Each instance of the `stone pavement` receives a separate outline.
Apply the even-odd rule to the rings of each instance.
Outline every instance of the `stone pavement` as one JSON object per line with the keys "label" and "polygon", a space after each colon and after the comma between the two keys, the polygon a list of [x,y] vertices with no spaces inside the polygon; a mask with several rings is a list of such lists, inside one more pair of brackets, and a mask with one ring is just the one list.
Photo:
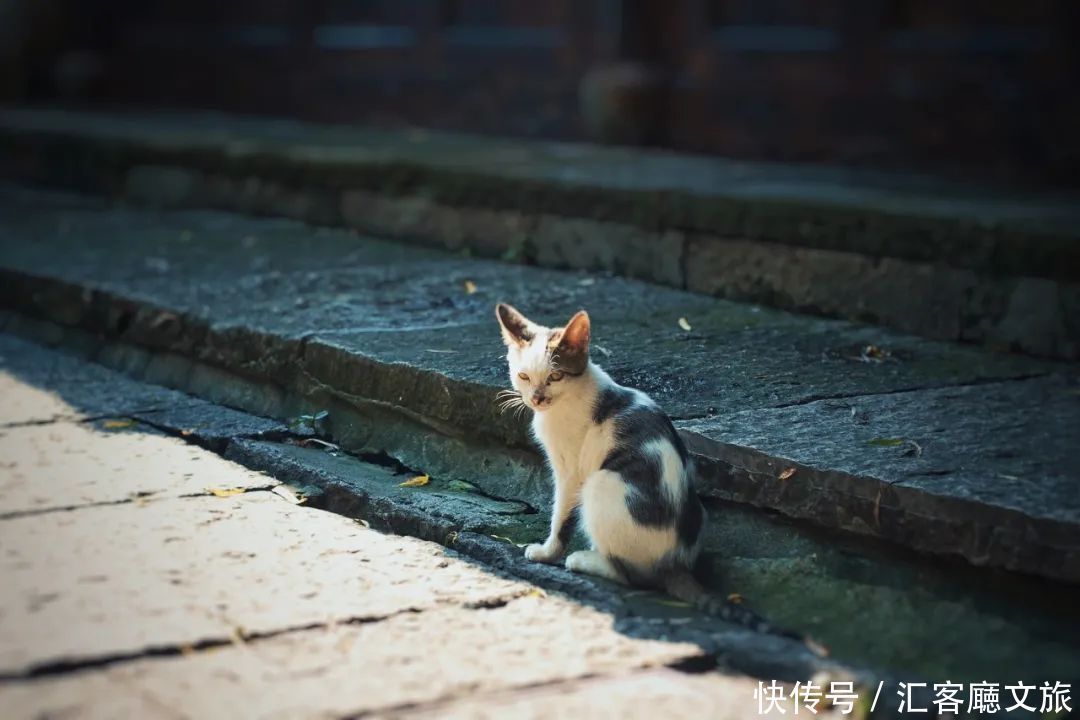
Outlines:
{"label": "stone pavement", "polygon": [[542,508],[548,500],[546,479],[520,419],[499,415],[492,397],[505,382],[499,339],[490,312],[494,302],[507,299],[544,321],[557,322],[582,305],[593,313],[597,358],[618,380],[650,392],[669,410],[698,458],[702,494],[776,510],[784,515],[944,556],[1069,582],[1080,580],[1080,507],[1074,454],[1080,419],[1080,383],[1075,365],[984,352],[850,323],[803,317],[625,280],[470,259],[287,221],[200,211],[168,212],[133,209],[98,199],[6,187],[0,197],[0,306],[12,312],[0,318],[10,332],[69,347],[112,367],[217,402],[280,419],[329,409],[328,437],[353,453],[389,453],[398,462],[441,476],[465,477],[487,495]]}
{"label": "stone pavement", "polygon": [[1080,359],[1080,203],[1075,192],[975,186],[926,177],[848,169],[751,163],[642,150],[413,131],[386,131],[208,114],[66,112],[35,109],[0,109],[0,168],[21,179],[167,207],[210,207],[354,228],[365,233],[542,266],[605,271],[701,293],[878,324],[931,338],[980,343],[1065,359]]}
{"label": "stone pavement", "polygon": [[[489,496],[460,474],[436,476],[423,488],[402,488],[401,482],[416,473],[385,455],[352,456],[316,440],[306,431],[144,383],[69,355],[0,334],[5,421],[0,456],[15,460],[0,477],[0,494],[14,510],[0,514],[2,521],[21,522],[28,535],[42,539],[23,553],[58,554],[50,539],[69,531],[84,509],[122,515],[136,509],[167,528],[169,595],[131,596],[131,587],[158,588],[165,580],[141,570],[131,570],[123,587],[89,588],[74,612],[88,608],[95,620],[139,615],[142,607],[171,623],[156,635],[173,641],[142,651],[142,629],[127,627],[105,659],[81,656],[68,636],[34,631],[34,615],[1,638],[14,654],[36,646],[54,654],[29,670],[41,682],[106,663],[152,660],[193,649],[224,647],[223,632],[261,640],[277,639],[274,622],[291,626],[277,611],[296,592],[250,578],[268,561],[280,575],[283,558],[298,565],[293,575],[313,584],[324,581],[305,550],[315,541],[254,532],[241,542],[227,531],[225,515],[258,520],[265,503],[305,497],[302,509],[323,508],[376,528],[431,541],[450,549],[449,554],[508,581],[564,596],[585,611],[602,614],[621,637],[697,648],[674,668],[538,687],[520,695],[512,689],[481,697],[442,700],[416,710],[422,714],[488,715],[504,706],[529,716],[551,705],[600,714],[608,688],[640,687],[639,701],[655,696],[674,707],[713,701],[666,679],[714,667],[792,682],[825,675],[852,678],[869,691],[877,678],[951,678],[955,680],[1080,677],[1080,638],[1075,627],[1076,592],[1013,578],[1004,593],[998,577],[983,577],[954,566],[938,567],[872,550],[866,544],[813,533],[737,507],[712,505],[706,546],[717,592],[742,594],[753,607],[779,623],[809,633],[829,646],[833,658],[820,658],[792,641],[750,633],[701,616],[656,594],[622,590],[557,568],[524,561],[520,546],[544,532],[545,516],[521,501]],[[199,642],[178,641],[174,624],[186,616],[170,604],[174,597],[193,605],[191,583],[219,581],[218,566],[259,591],[190,624],[203,631]],[[155,529],[126,524],[122,517],[72,551],[77,556],[111,554],[126,566],[156,568],[154,544],[138,541]],[[186,500],[207,539],[185,539],[170,516],[162,520],[160,500]],[[326,582],[314,597],[302,597],[288,613],[317,615],[325,609],[349,616],[352,598],[326,600]],[[340,580],[375,604],[404,595],[379,586],[397,579],[386,573],[374,583]],[[71,615],[73,600],[52,598],[57,582],[37,588],[33,604]],[[27,455],[63,480],[32,478],[16,463]],[[208,484],[200,473],[206,469],[234,474]],[[220,460],[220,456],[266,474],[252,475]],[[198,563],[172,553],[190,548],[201,557]],[[188,586],[173,587],[181,571],[192,579]],[[261,504],[235,507],[224,501],[236,498]],[[284,601],[263,601],[275,588]],[[122,542],[137,532],[138,548]],[[9,602],[10,611],[22,620],[25,613]]]}
{"label": "stone pavement", "polygon": [[[691,643],[634,638],[614,629],[611,615],[490,569],[431,542],[379,533],[353,520],[297,504],[297,495],[273,478],[226,461],[210,450],[130,418],[131,414],[198,408],[219,427],[239,425],[236,413],[206,414],[205,403],[165,389],[119,381],[113,373],[5,340],[0,346],[0,365],[19,372],[0,371],[0,578],[0,706],[4,717],[181,718],[400,716],[479,717],[546,717],[561,711],[584,717],[638,717],[653,703],[662,703],[665,716],[741,718],[753,713],[755,680],[709,670],[701,649]],[[278,425],[251,417],[243,431],[264,431]],[[678,670],[697,664],[695,675]]]}

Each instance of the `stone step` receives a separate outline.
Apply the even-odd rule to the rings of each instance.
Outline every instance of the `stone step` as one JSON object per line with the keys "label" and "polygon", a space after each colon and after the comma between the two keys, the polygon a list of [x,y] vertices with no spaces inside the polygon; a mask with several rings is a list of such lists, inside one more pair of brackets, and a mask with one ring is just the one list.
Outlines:
{"label": "stone step", "polygon": [[1080,202],[1074,193],[975,187],[924,177],[836,169],[747,163],[618,148],[486,138],[414,130],[397,132],[308,125],[289,121],[188,114],[100,114],[10,109],[0,111],[0,154],[8,171],[22,178],[169,207],[211,207],[293,218],[529,264],[610,272],[714,296],[878,324],[930,338],[981,343],[1061,359],[1080,359]]}
{"label": "stone step", "polygon": [[0,192],[0,306],[6,331],[70,347],[136,376],[255,413],[280,419],[329,409],[334,440],[356,452],[391,452],[408,464],[436,473],[469,464],[475,483],[492,495],[545,505],[550,490],[522,418],[499,413],[493,397],[508,381],[492,306],[510,300],[542,321],[557,322],[581,306],[594,317],[594,358],[619,381],[650,392],[672,414],[698,458],[700,493],[777,510],[790,517],[984,565],[1073,582],[1080,580],[1080,505],[1073,452],[1080,422],[1080,379],[1075,365],[989,353],[839,321],[812,318],[709,298],[629,280],[474,260],[279,219],[257,219],[211,211],[152,211],[112,206],[106,200],[5,187]]}

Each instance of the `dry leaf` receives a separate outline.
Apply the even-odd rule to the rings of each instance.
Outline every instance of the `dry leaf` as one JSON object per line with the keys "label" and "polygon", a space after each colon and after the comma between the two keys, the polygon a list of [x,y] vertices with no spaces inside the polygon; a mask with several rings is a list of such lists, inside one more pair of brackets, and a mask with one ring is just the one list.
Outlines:
{"label": "dry leaf", "polygon": [[130,419],[117,419],[113,420],[108,420],[104,421],[102,427],[105,429],[121,429],[130,427],[134,425],[134,421]]}
{"label": "dry leaf", "polygon": [[467,280],[463,283],[466,294],[472,295],[477,292],[477,286],[472,280]]}
{"label": "dry leaf", "polygon": [[295,493],[288,487],[284,485],[276,485],[271,491],[289,502],[298,505],[304,503],[307,498],[302,495]]}
{"label": "dry leaf", "polygon": [[738,593],[732,593],[727,596],[727,601],[733,604],[743,604],[743,597]]}
{"label": "dry leaf", "polygon": [[330,451],[339,451],[340,447],[332,443],[315,438],[306,438],[298,442],[298,444],[303,447],[309,447],[313,445],[323,448]]}
{"label": "dry leaf", "polygon": [[786,480],[790,478],[795,474],[796,470],[797,469],[793,467],[789,467],[781,472],[779,476],[779,480]]}
{"label": "dry leaf", "polygon": [[179,321],[179,316],[174,313],[164,311],[157,314],[157,316],[151,321],[149,325],[151,329],[159,329],[170,323]]}
{"label": "dry leaf", "polygon": [[681,329],[685,331],[689,332],[692,328],[690,324],[685,317],[680,317],[677,322]]}
{"label": "dry leaf", "polygon": [[423,475],[417,476],[410,479],[399,484],[400,487],[419,487],[427,485],[430,481],[429,475],[425,474]]}
{"label": "dry leaf", "polygon": [[216,497],[225,498],[245,493],[247,488],[239,487],[234,488],[209,488],[207,491]]}
{"label": "dry leaf", "polygon": [[537,588],[533,588],[526,593],[523,597],[535,597],[542,598],[547,597],[546,593],[541,589]]}

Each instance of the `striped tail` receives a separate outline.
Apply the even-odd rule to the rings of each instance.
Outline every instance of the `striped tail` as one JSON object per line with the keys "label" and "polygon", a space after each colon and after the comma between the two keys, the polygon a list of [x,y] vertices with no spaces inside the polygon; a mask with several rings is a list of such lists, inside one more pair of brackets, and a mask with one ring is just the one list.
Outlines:
{"label": "striped tail", "polygon": [[677,599],[692,605],[705,614],[749,629],[756,632],[790,638],[803,643],[817,654],[827,654],[820,645],[800,634],[774,626],[762,617],[744,606],[709,592],[700,584],[687,569],[675,569],[664,575],[663,582],[665,592]]}

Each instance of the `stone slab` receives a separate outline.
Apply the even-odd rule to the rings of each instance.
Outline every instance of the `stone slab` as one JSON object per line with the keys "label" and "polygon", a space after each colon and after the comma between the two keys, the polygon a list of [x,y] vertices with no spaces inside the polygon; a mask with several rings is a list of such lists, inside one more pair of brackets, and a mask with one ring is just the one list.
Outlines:
{"label": "stone slab", "polygon": [[[42,172],[33,162],[48,162],[49,151],[66,154],[67,181],[86,184],[96,172],[118,188],[136,184],[143,199],[170,202],[213,199],[213,190],[199,187],[203,172],[246,182],[257,197],[258,185],[309,180],[315,185],[425,196],[446,204],[504,208],[692,230],[926,261],[947,258],[952,265],[1019,269],[1018,262],[1036,275],[1062,276],[1061,252],[1075,258],[1076,202],[1069,193],[1035,193],[1014,188],[975,187],[925,177],[860,170],[739,162],[634,149],[514,140],[445,133],[323,127],[296,122],[232,117],[218,114],[128,115],[6,108],[0,115],[4,141],[23,173]],[[86,155],[97,161],[80,166],[69,159]],[[34,160],[14,151],[28,148],[37,153]]]}
{"label": "stone slab", "polygon": [[[495,578],[475,567],[447,561],[444,549],[419,541],[381,535],[345,518],[296,506],[267,491],[224,497],[204,496],[105,506],[0,521],[4,613],[0,625],[0,674],[22,673],[58,662],[82,661],[229,638],[237,633],[259,634],[329,622],[371,619],[453,603],[479,603],[526,592],[528,586]],[[225,487],[241,484],[251,473],[231,465],[231,471],[199,474],[199,481]],[[139,473],[139,464],[126,462],[127,474]]]}
{"label": "stone slab", "polygon": [[[1057,586],[1049,593],[1045,585],[1013,577],[1004,593],[998,576],[948,564],[941,566],[861,539],[830,536],[736,505],[710,503],[704,546],[704,580],[721,596],[734,592],[775,623],[807,633],[830,648],[832,658],[900,672],[961,679],[1061,677],[1079,673],[1075,619],[1076,589]],[[234,433],[225,447],[226,457],[285,482],[307,497],[307,505],[367,521],[372,527],[436,541],[488,567],[569,596],[613,616],[615,630],[633,637],[687,641],[724,659],[725,665],[769,677],[806,678],[821,670],[824,663],[793,643],[743,632],[670,604],[659,594],[623,590],[555,567],[525,561],[521,544],[542,539],[546,531],[546,514],[523,512],[515,499],[499,500],[453,484],[459,478],[510,492],[511,485],[488,481],[501,471],[491,467],[483,482],[471,473],[493,461],[490,451],[452,454],[450,472],[434,475],[424,488],[403,488],[398,485],[408,474],[337,453],[280,442],[254,440]],[[191,418],[164,414],[158,426],[170,434],[183,431]],[[43,366],[56,351],[24,346]],[[347,420],[334,409],[332,428],[336,433]],[[33,428],[44,437],[57,431],[55,425]],[[866,643],[867,628],[873,628],[875,643]]]}
{"label": "stone slab", "polygon": [[[616,718],[652,720],[661,707],[665,718],[685,718],[689,720],[705,717],[721,720],[739,720],[757,715],[757,681],[742,677],[711,673],[693,675],[666,669],[658,669],[617,677],[597,678],[507,693],[488,694],[425,707],[381,713],[383,717],[426,719],[495,719],[508,717],[532,720],[544,720],[553,717],[594,718]],[[830,713],[824,706],[818,706],[820,717],[842,716],[838,709]]]}
{"label": "stone slab", "polygon": [[[76,240],[60,232],[47,208],[81,204],[70,196],[36,195],[34,212],[21,211],[25,190],[4,196],[4,258],[2,300],[7,307],[84,333],[80,342],[92,347],[102,337],[135,349],[130,366],[138,375],[251,411],[283,417],[301,398],[381,408],[456,439],[527,449],[523,420],[499,414],[492,400],[505,381],[502,353],[490,307],[498,300],[511,300],[541,321],[556,322],[583,305],[594,314],[596,359],[620,381],[647,390],[677,418],[710,420],[753,409],[770,409],[779,419],[821,399],[863,398],[869,405],[896,393],[1077,373],[1072,365],[983,352],[845,322],[817,319],[702,297],[624,279],[504,265],[431,251],[403,258],[401,248],[337,231],[318,232],[296,224],[199,212],[85,211]],[[1077,523],[1016,535],[1018,546],[999,541],[989,553],[980,542],[958,541],[963,525],[948,512],[949,485],[893,486],[908,468],[906,458],[889,456],[878,474],[823,473],[822,481],[832,489],[820,495],[816,511],[799,516],[970,560],[1072,579],[1073,561],[1056,550],[1034,566],[1018,558],[1041,557],[1046,547],[1033,539],[1068,536]],[[698,450],[725,468],[704,478],[702,490],[753,503],[759,491],[751,482],[730,483],[731,471],[759,461],[762,453],[749,446],[724,443]],[[904,512],[887,524],[873,520],[878,495],[898,492],[934,497],[941,512],[927,513],[928,501],[910,500],[914,527],[942,526],[941,532],[906,531]],[[971,396],[964,408],[975,417],[990,411],[1037,434],[1037,415]],[[963,423],[951,440],[980,448],[998,441]],[[1004,469],[977,503],[1020,490]],[[167,259],[166,272],[148,272],[142,262],[148,249]],[[1017,442],[1006,450],[1021,458],[1038,458],[1039,446]],[[275,243],[245,247],[244,238],[265,236]],[[345,246],[353,247],[352,266],[341,265]],[[140,228],[171,227],[169,232],[145,235]],[[109,364],[124,367],[130,359],[122,353]],[[886,513],[904,510],[887,496]],[[189,252],[199,262],[172,265]],[[65,252],[81,243],[94,252]],[[1065,432],[1073,421],[1067,413],[1059,424]],[[776,507],[795,513],[795,504],[781,502]],[[133,231],[117,233],[137,215]],[[777,446],[764,459],[785,457]],[[1026,523],[1050,522],[1025,513]],[[512,495],[489,486],[492,495]],[[222,263],[210,261],[220,249]]]}
{"label": "stone slab", "polygon": [[[90,423],[54,423],[46,426],[30,425],[0,430],[0,454],[3,472],[0,476],[0,518],[27,515],[99,504],[138,502],[206,493],[209,487],[206,477],[221,473],[239,488],[264,488],[277,484],[272,478],[256,473],[238,473],[230,463],[126,419],[107,419]],[[129,467],[133,464],[152,471],[130,476]],[[112,424],[128,424],[115,429]]]}
{"label": "stone slab", "polygon": [[[492,609],[444,608],[396,615],[377,622],[340,625],[285,634],[244,644],[168,658],[140,660],[59,679],[44,679],[1,689],[7,711],[19,717],[38,717],[66,710],[82,717],[104,718],[157,716],[161,708],[177,708],[184,717],[341,717],[520,687],[525,687],[678,662],[700,654],[694,645],[630,639],[613,630],[607,615],[552,597],[522,597]],[[413,575],[406,586],[399,582],[394,589],[405,597],[411,584],[424,579]],[[386,571],[393,557],[379,563]]]}

